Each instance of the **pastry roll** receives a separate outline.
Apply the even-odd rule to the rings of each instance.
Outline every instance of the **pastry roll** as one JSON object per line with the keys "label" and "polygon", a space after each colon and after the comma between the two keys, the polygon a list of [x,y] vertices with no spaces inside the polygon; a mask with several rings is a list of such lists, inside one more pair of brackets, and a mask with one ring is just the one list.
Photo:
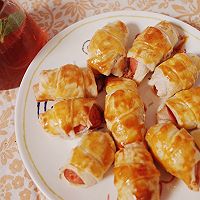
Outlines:
{"label": "pastry roll", "polygon": [[160,64],[155,70],[149,82],[149,85],[155,87],[157,91],[157,95],[160,97],[168,98],[172,96],[176,93],[182,90],[191,88],[197,79],[199,74],[200,64],[200,58],[193,54],[179,53],[177,54],[176,54],[171,58]]}
{"label": "pastry roll", "polygon": [[69,99],[85,97],[96,97],[97,95],[97,88],[93,72],[89,69],[85,68],[80,68],[77,66],[70,64],[65,65],[59,68],[48,70],[44,70],[40,73],[39,78],[39,83],[35,84],[33,88],[35,95],[37,101],[43,101],[61,99],[61,100],[65,99]]}
{"label": "pastry roll", "polygon": [[62,101],[59,102],[54,105],[52,109],[51,109],[46,112],[39,115],[39,120],[44,130],[54,135],[59,135],[63,137],[68,136],[73,138],[74,137],[90,128],[94,128],[100,126],[103,119],[102,114],[100,107],[96,104],[96,100],[91,98],[81,98],[77,99],[70,99]]}
{"label": "pastry roll", "polygon": [[114,142],[112,138],[108,132],[97,131],[93,131],[83,136],[79,145],[72,150],[72,153],[68,163],[62,170],[62,174],[68,182],[76,186],[88,187],[95,184],[101,180],[114,161],[114,157],[116,149]]}
{"label": "pastry roll", "polygon": [[131,144],[125,145],[125,148],[121,149],[115,154],[114,173],[114,183],[118,191],[118,200],[160,200],[159,179],[160,173],[156,168],[154,164],[150,153],[146,149],[142,143],[133,143]]}
{"label": "pastry roll", "polygon": [[183,128],[179,130],[174,124],[170,123],[164,123],[162,124],[158,124],[154,126],[149,129],[146,135],[146,140],[152,152],[155,157],[162,165],[166,170],[174,176],[183,180],[188,187],[194,191],[198,191],[200,182],[199,177],[200,173],[199,168],[200,170],[200,153],[196,146],[192,136]]}
{"label": "pastry roll", "polygon": [[162,21],[159,23],[154,27],[148,27],[140,34],[137,37],[134,41],[132,47],[128,52],[127,57],[130,58],[130,66],[129,73],[133,75],[133,79],[138,82],[141,82],[149,71],[154,71],[155,67],[162,61],[169,57],[179,40],[179,35],[175,27],[172,23],[166,21]]}
{"label": "pastry roll", "polygon": [[171,121],[174,123],[178,124],[179,127],[184,127],[182,128],[189,129],[200,128],[200,87],[196,87],[188,90],[184,90],[177,93],[166,101],[166,104],[163,109],[158,112],[158,121],[161,122]]}
{"label": "pastry roll", "polygon": [[124,146],[126,144],[131,143],[135,141],[143,141],[145,132],[144,121],[145,116],[144,105],[138,93],[136,84],[133,80],[124,78],[109,78],[107,82],[106,89],[107,94],[105,101],[105,110],[104,114],[106,122],[108,128],[111,132],[119,148]]}
{"label": "pastry roll", "polygon": [[89,67],[93,68],[93,69],[98,71],[98,72],[107,76],[111,74],[115,75],[116,76],[122,76],[126,65],[126,53],[125,44],[127,39],[128,33],[127,27],[126,26],[123,22],[119,21],[116,22],[112,23],[111,23],[98,30],[94,35],[91,40],[88,48],[89,58],[87,61]]}

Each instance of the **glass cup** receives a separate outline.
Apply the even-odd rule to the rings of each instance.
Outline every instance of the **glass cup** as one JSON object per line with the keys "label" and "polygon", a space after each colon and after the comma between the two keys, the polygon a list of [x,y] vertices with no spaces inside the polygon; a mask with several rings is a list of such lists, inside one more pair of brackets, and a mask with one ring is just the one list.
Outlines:
{"label": "glass cup", "polygon": [[18,87],[27,68],[40,49],[41,49],[48,40],[48,36],[46,32],[42,31],[41,29],[34,21],[16,1],[12,0],[0,0],[0,90],[8,89]]}

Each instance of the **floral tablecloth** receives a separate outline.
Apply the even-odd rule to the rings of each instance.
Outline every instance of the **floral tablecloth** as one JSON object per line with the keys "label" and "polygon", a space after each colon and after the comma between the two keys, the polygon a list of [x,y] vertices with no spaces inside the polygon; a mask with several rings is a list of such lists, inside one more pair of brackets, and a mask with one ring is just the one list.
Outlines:
{"label": "floral tablecloth", "polygon": [[[200,30],[200,0],[123,0],[119,1],[113,0],[79,0],[19,0],[19,1],[41,27],[48,32],[50,37],[52,37],[67,26],[86,17],[109,11],[124,10],[143,10],[156,12],[175,17],[186,22]],[[34,184],[24,167],[19,154],[16,142],[14,127],[14,116],[16,96],[18,92],[18,88],[6,91],[0,91],[0,200],[15,199],[13,200],[22,199],[22,200],[29,199],[46,199]]]}

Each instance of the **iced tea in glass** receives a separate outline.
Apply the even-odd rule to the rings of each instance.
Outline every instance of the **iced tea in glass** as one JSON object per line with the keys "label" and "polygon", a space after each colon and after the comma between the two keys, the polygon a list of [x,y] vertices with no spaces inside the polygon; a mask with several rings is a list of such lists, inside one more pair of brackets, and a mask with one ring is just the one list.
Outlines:
{"label": "iced tea in glass", "polygon": [[39,51],[47,41],[48,37],[47,33],[41,30],[41,29],[35,22],[16,1],[12,0],[0,0],[0,90],[8,89],[18,87],[26,70],[30,63]]}

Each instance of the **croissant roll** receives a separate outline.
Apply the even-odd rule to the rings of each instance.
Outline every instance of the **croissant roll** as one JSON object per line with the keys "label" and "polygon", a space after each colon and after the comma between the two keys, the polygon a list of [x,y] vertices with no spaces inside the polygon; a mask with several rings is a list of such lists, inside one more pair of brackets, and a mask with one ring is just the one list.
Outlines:
{"label": "croissant roll", "polygon": [[106,122],[108,128],[111,132],[119,148],[124,146],[126,144],[131,143],[135,141],[143,141],[145,132],[144,121],[145,116],[144,105],[138,93],[136,84],[133,80],[124,78],[109,78],[107,82],[106,89],[107,94],[105,101],[105,110],[104,114]]}
{"label": "croissant roll", "polygon": [[91,98],[82,98],[78,99],[70,99],[59,102],[54,105],[52,109],[51,109],[46,112],[39,115],[39,120],[44,130],[54,135],[59,135],[63,137],[64,137],[68,136],[73,138],[73,137],[77,136],[81,133],[86,131],[87,129],[92,128],[98,127],[100,126],[103,119],[102,114],[100,107],[96,104],[96,100]]}
{"label": "croissant roll", "polygon": [[160,174],[154,165],[153,160],[150,153],[146,149],[143,144],[139,143],[133,143],[127,145],[122,149],[121,149],[115,154],[114,173],[114,183],[118,191],[118,200],[134,200],[132,199],[139,200],[159,200],[160,198],[159,180]]}
{"label": "croissant roll", "polygon": [[67,165],[63,167],[62,172],[63,177],[71,184],[75,186],[79,186],[86,187],[91,186],[95,184],[101,180],[112,164],[114,160],[114,157],[116,149],[114,142],[112,138],[108,132],[97,131],[93,131],[83,136],[79,145],[72,150],[71,156]]}
{"label": "croissant roll", "polygon": [[48,70],[44,70],[40,73],[39,78],[39,83],[35,84],[33,88],[35,95],[37,101],[42,101],[53,100],[60,99],[58,100],[86,97],[96,97],[98,93],[97,90],[97,86],[95,80],[94,75],[91,69],[83,68],[79,68],[78,66],[70,64],[65,65],[59,68]]}
{"label": "croissant roll", "polygon": [[179,53],[177,54],[176,54],[171,58],[160,64],[155,70],[149,82],[149,85],[155,87],[157,91],[157,95],[160,97],[168,98],[172,96],[176,93],[182,90],[191,88],[197,79],[199,74],[200,64],[200,58],[193,54]]}
{"label": "croissant roll", "polygon": [[154,27],[148,27],[140,34],[137,37],[134,41],[132,47],[128,52],[127,57],[130,58],[130,67],[129,72],[132,76],[133,74],[133,79],[138,82],[141,82],[149,71],[154,71],[155,67],[162,61],[169,57],[172,53],[173,49],[177,44],[179,40],[179,34],[176,29],[174,25],[171,23],[166,21],[162,21],[159,23]]}
{"label": "croissant roll", "polygon": [[174,176],[183,180],[188,187],[192,190],[197,191],[199,190],[200,178],[199,180],[200,172],[200,153],[196,146],[192,136],[183,128],[179,130],[174,124],[170,123],[161,123],[163,124],[158,124],[154,126],[149,129],[146,135],[146,140],[152,152],[155,157],[162,165],[166,170]]}
{"label": "croissant roll", "polygon": [[123,22],[119,21],[113,23],[111,23],[98,30],[94,35],[91,40],[88,49],[89,59],[87,60],[88,66],[95,70],[99,71],[98,72],[107,76],[111,74],[115,75],[116,76],[122,76],[126,65],[126,52],[125,45],[127,38],[128,34],[128,30],[126,26]]}
{"label": "croissant roll", "polygon": [[158,112],[158,121],[161,122],[172,121],[173,123],[177,123],[179,127],[184,127],[182,128],[189,129],[200,128],[200,87],[195,87],[197,88],[192,88],[188,90],[184,90],[177,93],[166,101],[166,105],[162,110]]}

